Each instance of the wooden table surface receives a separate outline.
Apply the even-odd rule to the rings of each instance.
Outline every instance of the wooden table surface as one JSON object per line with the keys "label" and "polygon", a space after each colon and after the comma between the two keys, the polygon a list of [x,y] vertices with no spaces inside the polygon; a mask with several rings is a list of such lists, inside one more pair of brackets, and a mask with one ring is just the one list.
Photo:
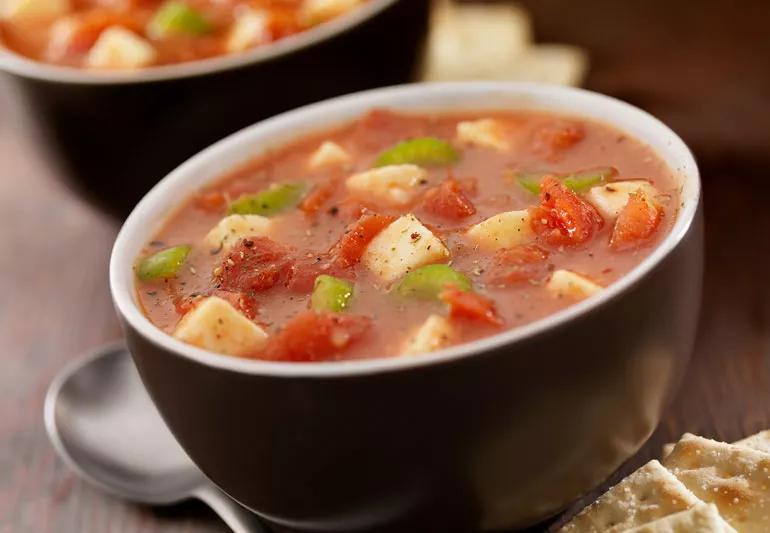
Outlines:
{"label": "wooden table surface", "polygon": [[[577,43],[589,48],[593,62],[588,87],[619,96],[651,111],[678,130],[694,148],[701,164],[705,189],[707,254],[702,319],[694,357],[681,390],[648,444],[618,474],[626,473],[658,454],[661,445],[687,431],[729,441],[770,426],[770,210],[767,206],[770,189],[770,46],[764,21],[770,20],[770,5],[762,0],[735,3],[725,0],[620,2],[600,0],[589,3],[548,0],[525,1],[532,8],[539,40]],[[107,262],[118,224],[70,195],[43,161],[33,141],[17,133],[9,100],[0,100],[0,335],[3,350],[0,377],[0,532],[183,532],[226,531],[213,514],[201,505],[192,503],[169,509],[153,509],[125,503],[98,492],[75,477],[56,457],[45,435],[42,419],[43,394],[56,371],[79,354],[120,335],[107,288]]]}

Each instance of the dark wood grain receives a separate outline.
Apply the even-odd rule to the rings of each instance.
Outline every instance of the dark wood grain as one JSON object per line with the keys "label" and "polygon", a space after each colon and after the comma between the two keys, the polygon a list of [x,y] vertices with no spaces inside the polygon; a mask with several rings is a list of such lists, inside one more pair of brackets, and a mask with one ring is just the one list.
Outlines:
{"label": "dark wood grain", "polygon": [[[588,48],[593,61],[588,87],[616,95],[649,110],[677,129],[694,148],[702,166],[706,200],[707,250],[702,321],[692,363],[681,390],[648,444],[615,476],[615,480],[658,454],[661,445],[687,431],[729,441],[770,426],[770,208],[770,136],[770,41],[766,37],[766,21],[770,20],[770,4],[760,0],[737,3],[720,0],[693,2],[647,1],[643,2],[530,0],[539,40],[577,43]],[[0,532],[185,532],[226,531],[211,512],[196,503],[161,511],[127,504],[96,491],[75,477],[55,456],[42,427],[42,401],[47,386],[58,369],[82,352],[120,335],[107,290],[107,263],[117,224],[83,204],[61,186],[40,156],[34,140],[19,131],[7,100],[0,100],[0,335],[3,350],[0,377]]]}

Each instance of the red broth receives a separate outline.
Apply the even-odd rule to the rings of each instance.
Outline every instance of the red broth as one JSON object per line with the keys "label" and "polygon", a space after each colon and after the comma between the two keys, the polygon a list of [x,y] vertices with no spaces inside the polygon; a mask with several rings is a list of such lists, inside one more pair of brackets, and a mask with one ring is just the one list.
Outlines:
{"label": "red broth", "polygon": [[[179,63],[239,52],[280,40],[342,15],[363,4],[365,0],[320,1],[316,0],[251,0],[247,2],[222,0],[88,0],[9,0],[5,19],[0,21],[0,34],[8,48],[35,60],[68,66],[97,69],[128,69]],[[115,27],[119,29],[117,40],[113,36]]]}
{"label": "red broth", "polygon": [[[182,204],[143,251],[137,263],[162,249],[184,244],[192,249],[175,276],[137,281],[138,298],[148,318],[163,331],[173,335],[183,315],[194,311],[211,295],[222,297],[269,336],[258,347],[232,350],[236,355],[275,360],[336,360],[394,356],[424,352],[485,337],[537,320],[567,307],[616,281],[644,259],[670,230],[680,206],[680,187],[671,170],[649,146],[607,125],[583,119],[532,112],[464,115],[405,115],[377,109],[348,126],[300,140],[238,168]],[[410,235],[419,247],[435,235],[449,250],[446,259],[431,257],[423,262],[448,265],[459,277],[419,284],[437,273],[428,269],[425,277],[413,280],[418,292],[402,291],[404,275],[383,280],[382,271],[358,258],[370,239],[384,234],[392,220],[412,212],[425,228]],[[443,140],[454,148],[457,161],[426,166],[403,206],[395,206],[372,185],[361,191],[347,186],[350,176],[371,170],[381,153],[402,141],[423,137]],[[300,199],[272,218],[267,235],[247,236],[228,250],[201,243],[209,231],[227,215],[229,205],[242,195],[267,190],[271,185],[302,182],[305,187]],[[314,279],[319,273],[354,282],[353,294],[342,312],[310,311]],[[467,233],[469,229],[491,217],[510,211],[527,212],[523,238],[510,244],[507,225],[496,240],[482,231]],[[308,163],[324,141],[334,141],[350,159],[311,169]],[[630,180],[634,185],[614,215],[594,205],[603,189],[614,195]],[[598,176],[605,181],[574,192],[564,184]],[[426,326],[421,343],[416,340],[417,332],[432,314],[435,331]],[[218,343],[191,342],[218,352]],[[457,128],[459,122],[472,122],[462,135]],[[540,195],[530,191],[531,183],[540,184]],[[492,139],[477,135],[480,130],[493,133]],[[391,266],[399,252],[394,245]],[[363,215],[364,226],[354,227]],[[473,122],[491,117],[492,122]]]}

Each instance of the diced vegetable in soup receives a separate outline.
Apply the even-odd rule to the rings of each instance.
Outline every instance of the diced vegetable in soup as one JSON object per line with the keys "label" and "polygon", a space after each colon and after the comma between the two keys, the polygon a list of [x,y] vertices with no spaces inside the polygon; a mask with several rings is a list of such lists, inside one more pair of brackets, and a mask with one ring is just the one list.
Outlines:
{"label": "diced vegetable in soup", "polygon": [[252,0],[246,3],[215,0],[109,0],[7,0],[0,4],[0,36],[7,47],[32,59],[62,65],[92,69],[135,69],[183,62],[240,52],[284,38],[343,15],[364,4],[367,0]]}
{"label": "diced vegetable in soup", "polygon": [[147,316],[156,326],[183,341],[225,355],[280,361],[327,361],[384,357],[415,357],[521,326],[598,294],[641,262],[670,230],[679,209],[679,186],[675,175],[648,146],[604,124],[573,117],[533,113],[490,112],[471,115],[403,115],[376,109],[350,125],[299,140],[227,173],[181,205],[136,260],[137,294]]}

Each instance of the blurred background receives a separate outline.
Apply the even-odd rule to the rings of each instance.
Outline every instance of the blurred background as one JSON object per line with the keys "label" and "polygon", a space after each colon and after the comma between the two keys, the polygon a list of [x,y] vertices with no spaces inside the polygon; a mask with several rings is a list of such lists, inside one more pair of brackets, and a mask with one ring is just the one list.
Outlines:
{"label": "blurred background", "polygon": [[[770,216],[768,207],[770,154],[770,3],[763,0],[633,1],[523,0],[519,2],[497,2],[496,22],[478,37],[485,15],[466,17],[442,1],[434,11],[423,65],[413,76],[429,79],[470,78],[528,79],[578,85],[623,99],[654,114],[678,132],[692,148],[701,166],[705,190],[706,234],[706,272],[700,333],[690,369],[681,390],[653,438],[618,476],[658,455],[661,444],[677,438],[685,430],[730,442],[770,425]],[[25,128],[15,99],[5,83],[0,94],[0,337],[3,349],[0,393],[0,533],[27,531],[182,532],[225,531],[224,526],[203,505],[191,504],[169,509],[151,509],[123,503],[84,484],[56,458],[42,424],[42,400],[55,371],[82,352],[121,336],[107,289],[107,266],[111,245],[119,226],[119,217],[106,213],[70,187],[40,149],[40,139]],[[476,9],[493,4],[463,1]],[[104,139],[89,139],[96,152]]]}

